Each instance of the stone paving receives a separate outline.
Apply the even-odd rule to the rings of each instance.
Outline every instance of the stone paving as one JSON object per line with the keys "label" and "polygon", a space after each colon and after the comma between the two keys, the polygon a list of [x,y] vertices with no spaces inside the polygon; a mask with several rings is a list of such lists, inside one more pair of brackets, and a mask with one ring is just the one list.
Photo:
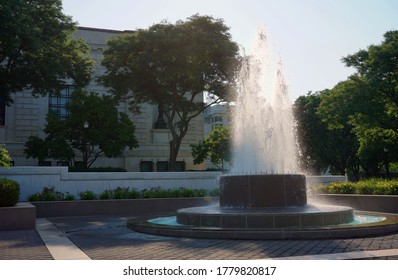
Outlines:
{"label": "stone paving", "polygon": [[53,258],[37,231],[32,229],[33,230],[0,231],[0,259],[3,260],[52,260]]}
{"label": "stone paving", "polygon": [[[363,238],[315,240],[224,240],[180,238],[156,236],[134,232],[126,228],[127,217],[115,217],[92,216],[88,217],[74,217],[48,218],[60,231],[91,259],[120,260],[131,260],[135,259],[146,260],[177,259],[192,260],[223,260],[254,259],[298,257],[317,255],[321,256],[350,252],[361,252],[383,250],[380,256],[368,258],[364,255],[361,259],[381,259],[398,260],[398,233],[388,235]],[[54,259],[36,230],[20,230],[18,231],[0,231],[0,259],[13,260],[29,259],[44,260]],[[387,256],[382,254],[388,252]]]}

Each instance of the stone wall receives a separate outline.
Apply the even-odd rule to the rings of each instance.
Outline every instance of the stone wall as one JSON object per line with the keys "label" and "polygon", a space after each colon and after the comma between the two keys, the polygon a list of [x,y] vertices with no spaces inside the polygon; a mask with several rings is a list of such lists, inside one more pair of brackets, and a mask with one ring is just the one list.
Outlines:
{"label": "stone wall", "polygon": [[[44,187],[54,187],[56,191],[64,193],[69,193],[79,198],[79,192],[90,191],[99,194],[106,190],[114,189],[118,187],[128,187],[140,190],[154,187],[173,188],[213,189],[218,187],[218,179],[222,172],[85,172],[68,172],[68,167],[43,167],[23,166],[19,167],[15,166],[8,169],[4,168],[0,169],[0,178],[5,178],[13,180],[19,183],[21,187],[20,201],[27,201],[29,196],[35,193],[42,191]],[[345,180],[345,176],[306,176],[307,185],[315,183],[318,184],[325,184],[334,181],[341,181]]]}
{"label": "stone wall", "polygon": [[21,190],[20,201],[27,201],[29,196],[35,193],[42,191],[44,187],[54,187],[56,191],[64,193],[69,193],[79,198],[79,192],[90,191],[99,194],[106,190],[110,190],[119,187],[126,187],[135,188],[138,190],[155,187],[170,188],[174,188],[213,189],[218,187],[218,177],[222,174],[219,172],[86,172],[68,172],[68,167],[12,167],[9,169],[0,169],[0,178],[5,178],[13,180],[20,184]]}

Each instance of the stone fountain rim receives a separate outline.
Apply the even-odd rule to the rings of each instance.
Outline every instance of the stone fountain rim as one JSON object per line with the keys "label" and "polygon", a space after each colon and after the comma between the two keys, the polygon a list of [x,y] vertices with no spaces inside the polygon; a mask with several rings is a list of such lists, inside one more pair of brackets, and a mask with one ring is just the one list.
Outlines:
{"label": "stone fountain rim", "polygon": [[252,176],[302,176],[306,177],[307,176],[303,173],[265,173],[267,172],[261,173],[262,172],[258,173],[259,172],[255,173],[239,174],[232,173],[234,174],[224,174],[219,176],[222,177],[238,177],[243,176],[241,177]]}
{"label": "stone fountain rim", "polygon": [[[252,240],[261,240],[306,239],[326,239],[349,238],[354,238],[370,236],[393,233],[398,231],[398,214],[384,213],[364,211],[355,211],[356,214],[379,216],[387,217],[384,221],[369,224],[347,225],[325,226],[315,226],[304,228],[275,228],[271,229],[251,228],[246,229],[234,228],[218,228],[204,227],[182,226],[155,225],[147,221],[149,217],[133,218],[127,221],[127,227],[137,232],[149,234],[173,237],[201,238],[208,239],[229,239]],[[163,217],[166,215],[159,215],[156,217]]]}

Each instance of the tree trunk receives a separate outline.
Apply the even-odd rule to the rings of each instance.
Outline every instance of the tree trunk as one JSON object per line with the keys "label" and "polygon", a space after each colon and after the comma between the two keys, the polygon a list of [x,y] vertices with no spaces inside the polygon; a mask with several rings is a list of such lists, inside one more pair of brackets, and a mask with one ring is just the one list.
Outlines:
{"label": "tree trunk", "polygon": [[182,137],[177,137],[177,139],[174,139],[170,141],[169,161],[169,171],[176,171],[176,163],[178,154],[182,139],[179,139]]}
{"label": "tree trunk", "polygon": [[390,179],[390,171],[389,164],[388,160],[385,160],[385,164],[383,165],[385,165],[386,179]]}

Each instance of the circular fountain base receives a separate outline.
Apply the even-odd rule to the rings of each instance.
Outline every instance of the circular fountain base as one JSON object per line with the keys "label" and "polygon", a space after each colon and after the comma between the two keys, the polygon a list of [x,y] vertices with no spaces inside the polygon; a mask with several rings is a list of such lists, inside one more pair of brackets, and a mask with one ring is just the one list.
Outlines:
{"label": "circular fountain base", "polygon": [[[346,224],[323,226],[291,227],[253,228],[243,228],[239,227],[233,228],[210,227],[181,225],[173,223],[167,224],[161,224],[148,221],[148,217],[142,217],[130,219],[127,223],[127,227],[137,232],[156,235],[176,237],[219,239],[265,240],[296,239],[322,239],[345,238],[351,238],[371,236],[384,234],[395,233],[398,231],[398,215],[392,214],[365,212],[356,212],[356,214],[365,215],[369,217],[382,218],[376,222],[357,224]],[[175,221],[175,216],[165,218],[168,219],[173,218]]]}
{"label": "circular fountain base", "polygon": [[263,175],[229,175],[220,177],[220,205],[179,209],[173,223],[155,223],[151,220],[133,219],[128,222],[128,227],[139,232],[160,235],[180,237],[233,239],[293,239],[358,237],[398,231],[398,215],[382,215],[386,217],[376,222],[355,225],[350,224],[354,219],[354,210],[350,207],[331,205],[307,205],[305,176],[298,174],[279,174]]}
{"label": "circular fountain base", "polygon": [[349,207],[328,205],[315,206],[307,205],[302,207],[270,208],[251,208],[247,209],[229,208],[215,206],[197,207],[181,209],[177,210],[177,222],[180,224],[198,227],[236,228],[268,228],[266,229],[289,227],[302,228],[312,226],[323,226],[347,223],[353,221],[354,215],[353,209]]}

